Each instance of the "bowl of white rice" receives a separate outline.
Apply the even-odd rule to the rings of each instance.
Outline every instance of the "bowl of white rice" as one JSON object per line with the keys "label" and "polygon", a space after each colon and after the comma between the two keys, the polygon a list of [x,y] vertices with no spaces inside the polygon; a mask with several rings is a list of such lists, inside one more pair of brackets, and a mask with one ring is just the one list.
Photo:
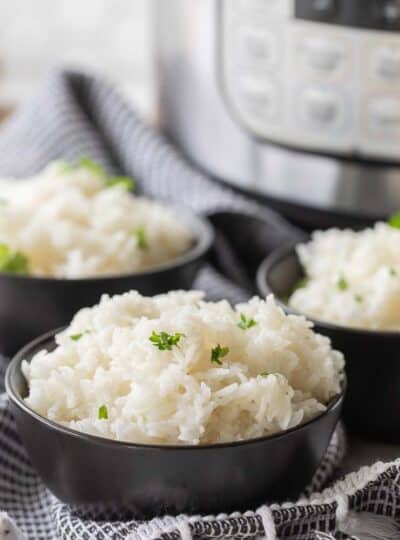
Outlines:
{"label": "bowl of white rice", "polygon": [[284,247],[271,254],[261,265],[257,277],[259,291],[263,294],[274,293],[287,313],[303,314],[313,322],[317,331],[331,338],[334,347],[345,354],[349,389],[344,407],[344,416],[349,427],[360,435],[377,440],[400,442],[400,414],[395,413],[400,407],[400,367],[397,351],[400,344],[400,230],[391,224],[379,222],[370,228],[359,231],[332,229],[314,232],[308,242]]}
{"label": "bowl of white rice", "polygon": [[134,288],[146,294],[155,294],[179,287],[190,288],[197,271],[213,243],[213,231],[208,221],[185,208],[167,206],[133,193],[134,182],[128,177],[109,176],[99,165],[84,157],[75,166],[56,161],[34,177],[24,179],[0,180],[0,296],[0,352],[10,354],[35,337],[52,328],[66,324],[80,307],[97,302],[102,293],[116,294]]}
{"label": "bowl of white rice", "polygon": [[[310,480],[325,452],[339,416],[344,392],[343,355],[332,349],[329,339],[315,333],[304,317],[286,315],[271,296],[264,300],[257,298],[233,307],[227,301],[205,302],[202,293],[178,291],[147,298],[132,290],[113,297],[104,294],[99,304],[79,311],[65,329],[52,332],[34,341],[16,355],[6,373],[6,387],[19,430],[33,463],[47,485],[61,500],[71,503],[117,503],[139,512],[216,512],[251,507],[269,500],[281,500],[298,495]],[[51,449],[51,460],[43,448]]]}

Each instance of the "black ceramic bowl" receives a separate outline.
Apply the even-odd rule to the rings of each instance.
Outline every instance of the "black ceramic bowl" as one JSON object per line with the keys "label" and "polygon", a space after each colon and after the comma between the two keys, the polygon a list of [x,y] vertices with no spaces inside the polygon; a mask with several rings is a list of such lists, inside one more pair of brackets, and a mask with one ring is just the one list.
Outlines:
{"label": "black ceramic bowl", "polygon": [[32,461],[44,482],[55,495],[64,502],[75,504],[103,503],[116,504],[136,514],[193,512],[214,513],[251,508],[267,501],[288,499],[297,496],[311,479],[326,450],[341,412],[343,393],[333,399],[324,413],[309,422],[280,434],[241,442],[200,446],[161,446],[125,443],[79,433],[48,420],[31,410],[23,400],[27,393],[27,383],[21,371],[22,359],[29,361],[38,350],[55,348],[54,331],[37,339],[20,351],[9,365],[6,376],[6,387],[19,432]]}
{"label": "black ceramic bowl", "polygon": [[[348,389],[344,405],[344,420],[351,431],[365,438],[386,442],[400,442],[400,332],[363,330],[337,325],[307,317],[314,323],[316,331],[329,337],[334,348],[345,354]],[[288,245],[275,251],[265,259],[259,268],[257,276],[258,289],[263,296],[273,293],[287,313],[299,313],[286,305],[284,298],[288,298],[296,283],[304,276],[302,268],[293,245]]]}
{"label": "black ceramic bowl", "polygon": [[177,209],[180,220],[192,231],[194,238],[193,247],[182,256],[151,269],[130,274],[77,279],[65,279],[30,277],[6,274],[0,274],[0,352],[9,356],[16,353],[21,347],[36,337],[54,328],[67,324],[80,308],[96,304],[104,292],[113,295],[135,289],[148,296],[176,289],[190,289],[197,271],[212,245],[214,237],[213,229],[207,220],[186,209]]}

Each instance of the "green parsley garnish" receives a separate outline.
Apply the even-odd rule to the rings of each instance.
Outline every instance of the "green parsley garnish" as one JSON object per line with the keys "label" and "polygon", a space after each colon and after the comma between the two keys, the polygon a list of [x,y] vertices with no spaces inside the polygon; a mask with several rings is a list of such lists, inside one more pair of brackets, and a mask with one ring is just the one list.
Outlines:
{"label": "green parsley garnish", "polygon": [[107,405],[103,405],[99,407],[98,412],[98,419],[103,419],[107,420],[108,418],[108,410],[106,406]]}
{"label": "green parsley garnish", "polygon": [[398,212],[394,214],[389,218],[388,223],[390,226],[395,228],[400,229],[400,212]]}
{"label": "green parsley garnish", "polygon": [[305,288],[307,285],[309,281],[310,280],[306,277],[302,277],[304,278],[300,278],[295,284],[292,291],[292,294],[299,289]]}
{"label": "green parsley garnish", "polygon": [[358,294],[355,294],[354,298],[357,303],[361,303],[363,302],[363,298],[362,295]]}
{"label": "green parsley garnish", "polygon": [[211,362],[219,365],[223,365],[222,364],[221,358],[225,357],[229,352],[229,347],[222,347],[218,344],[212,349],[211,354]]}
{"label": "green parsley garnish", "polygon": [[266,371],[262,372],[259,374],[263,377],[266,377],[270,374]]}
{"label": "green parsley garnish", "polygon": [[124,176],[115,176],[107,178],[105,182],[107,187],[121,186],[122,187],[128,191],[133,191],[133,190],[135,186],[135,182],[130,177]]}
{"label": "green parsley garnish", "polygon": [[58,164],[58,169],[59,173],[63,174],[71,171],[74,170],[75,166],[71,165],[69,162],[65,161],[59,161]]}
{"label": "green parsley garnish", "polygon": [[0,272],[16,274],[21,275],[26,275],[28,272],[28,260],[25,255],[18,251],[14,252],[4,243],[0,243]]}
{"label": "green parsley garnish", "polygon": [[136,238],[138,247],[143,250],[148,248],[149,247],[146,232],[144,227],[139,227],[139,228],[133,231],[133,233]]}
{"label": "green parsley garnish", "polygon": [[246,330],[251,328],[257,324],[257,322],[252,318],[248,318],[242,313],[240,313],[240,321],[237,326],[243,330]]}
{"label": "green parsley garnish", "polygon": [[85,330],[85,331],[80,333],[74,334],[69,336],[71,340],[76,341],[80,340],[85,334],[90,333],[90,331],[89,330]]}
{"label": "green parsley garnish", "polygon": [[109,176],[103,167],[86,156],[82,156],[75,166],[65,162],[60,163],[60,169],[62,173],[81,168],[85,169],[102,180],[107,188],[111,187],[120,186],[130,191],[134,189],[135,185],[134,180],[126,176]]}
{"label": "green parsley garnish", "polygon": [[394,268],[390,268],[389,271],[391,276],[397,276],[397,273],[395,269]]}
{"label": "green parsley garnish", "polygon": [[342,291],[344,291],[348,289],[348,284],[345,278],[343,276],[338,280],[337,285],[338,289]]}
{"label": "green parsley garnish", "polygon": [[88,157],[82,157],[79,162],[78,166],[83,167],[87,169],[92,173],[102,178],[104,182],[106,187],[111,187],[120,186],[124,188],[129,191],[134,189],[135,184],[133,180],[129,177],[125,176],[109,176],[106,172],[103,167],[96,163]]}
{"label": "green parsley garnish", "polygon": [[153,331],[149,339],[153,344],[156,347],[160,350],[172,350],[172,346],[178,346],[180,340],[185,334],[178,332],[174,334],[170,334],[166,332],[162,331],[158,333]]}
{"label": "green parsley garnish", "polygon": [[77,168],[82,168],[86,169],[93,174],[100,177],[107,178],[107,175],[103,167],[95,162],[90,158],[86,156],[82,156],[77,164]]}

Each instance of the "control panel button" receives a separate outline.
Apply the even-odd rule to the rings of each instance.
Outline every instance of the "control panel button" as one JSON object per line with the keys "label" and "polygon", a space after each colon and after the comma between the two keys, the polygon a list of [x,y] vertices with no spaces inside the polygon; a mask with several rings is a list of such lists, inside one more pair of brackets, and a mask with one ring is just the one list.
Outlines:
{"label": "control panel button", "polygon": [[341,46],[333,41],[329,41],[320,37],[306,37],[302,44],[302,51],[303,60],[308,68],[309,67],[316,71],[324,73],[331,73],[337,71],[344,59],[344,52]]}
{"label": "control panel button", "polygon": [[265,28],[259,29],[247,27],[239,31],[239,56],[241,64],[250,67],[258,68],[262,70],[272,66],[277,62],[278,53],[277,44],[277,36]]}
{"label": "control panel button", "polygon": [[400,80],[400,47],[396,46],[382,46],[377,48],[372,59],[372,65],[373,73],[379,78],[385,81],[396,81]]}
{"label": "control panel button", "polygon": [[272,81],[264,80],[258,80],[249,78],[241,80],[240,87],[240,97],[241,107],[251,122],[255,119],[259,122],[268,121],[274,121],[278,119],[280,110],[279,104],[280,102],[277,84]]}
{"label": "control panel button", "polygon": [[400,135],[400,99],[395,97],[388,97],[378,97],[370,100],[367,107],[368,115],[368,124],[371,132],[380,132],[389,135]]}
{"label": "control panel button", "polygon": [[301,111],[303,118],[307,124],[317,128],[333,128],[337,126],[342,116],[343,106],[341,96],[330,90],[321,88],[309,88],[303,92],[301,99]]}

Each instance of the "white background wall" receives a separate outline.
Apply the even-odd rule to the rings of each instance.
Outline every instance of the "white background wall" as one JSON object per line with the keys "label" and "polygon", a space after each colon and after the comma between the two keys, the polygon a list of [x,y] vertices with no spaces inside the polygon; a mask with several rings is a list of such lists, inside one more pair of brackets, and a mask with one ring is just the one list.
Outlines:
{"label": "white background wall", "polygon": [[83,68],[102,73],[117,84],[144,114],[148,115],[153,107],[154,94],[152,85],[153,75],[151,40],[151,0],[0,0],[0,109],[15,105],[31,93],[52,66],[63,64]]}

